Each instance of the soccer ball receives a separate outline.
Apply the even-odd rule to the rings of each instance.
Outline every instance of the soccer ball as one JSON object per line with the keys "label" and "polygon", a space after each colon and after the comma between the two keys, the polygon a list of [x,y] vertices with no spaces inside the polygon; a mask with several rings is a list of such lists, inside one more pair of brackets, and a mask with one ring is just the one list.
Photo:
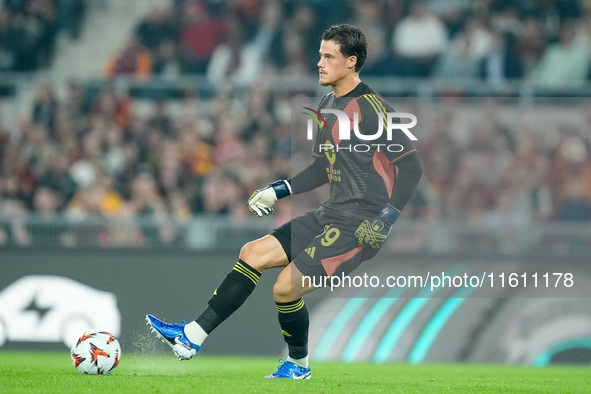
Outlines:
{"label": "soccer ball", "polygon": [[109,374],[116,368],[119,363],[121,355],[121,348],[117,339],[110,333],[102,330],[92,329],[84,332],[82,336],[73,344],[70,354],[75,367],[81,374]]}

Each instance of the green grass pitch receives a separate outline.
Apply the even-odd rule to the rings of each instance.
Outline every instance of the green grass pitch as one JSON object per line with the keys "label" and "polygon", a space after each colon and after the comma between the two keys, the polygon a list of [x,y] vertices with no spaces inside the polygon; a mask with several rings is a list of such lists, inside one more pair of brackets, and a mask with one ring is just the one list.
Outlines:
{"label": "green grass pitch", "polygon": [[313,378],[308,381],[268,380],[261,377],[275,370],[278,364],[276,359],[261,357],[214,357],[208,356],[180,362],[172,356],[124,354],[118,368],[109,376],[81,375],[73,368],[67,349],[63,352],[18,352],[0,351],[0,393],[80,393],[84,392],[103,393],[263,393],[327,393],[331,392],[352,393],[394,392],[399,393],[480,393],[588,393],[591,389],[591,367],[552,367],[538,368],[519,366],[482,365],[464,364],[431,364],[409,365],[400,363],[386,364],[324,362],[312,363]]}

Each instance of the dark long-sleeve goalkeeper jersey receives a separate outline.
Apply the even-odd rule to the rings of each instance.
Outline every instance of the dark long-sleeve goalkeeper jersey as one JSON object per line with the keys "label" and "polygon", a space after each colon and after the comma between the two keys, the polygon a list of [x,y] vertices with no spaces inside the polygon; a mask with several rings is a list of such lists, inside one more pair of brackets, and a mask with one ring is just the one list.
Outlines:
{"label": "dark long-sleeve goalkeeper jersey", "polygon": [[[311,165],[292,178],[291,183],[294,194],[302,193],[328,183],[330,187],[330,197],[323,205],[339,209],[349,209],[369,214],[376,212],[388,203],[401,212],[410,199],[422,175],[422,168],[411,140],[402,130],[394,129],[389,140],[387,130],[387,113],[395,112],[393,108],[362,81],[349,94],[335,98],[333,93],[328,94],[321,100],[318,109],[326,123],[322,122],[317,132],[313,153],[315,159]],[[337,114],[321,113],[323,109],[335,109],[345,112],[350,120],[349,139],[341,138],[340,130]],[[383,131],[380,137],[374,140],[368,139],[377,134],[380,120],[383,122]],[[362,139],[354,132],[353,121],[357,112],[358,132],[366,139]]]}

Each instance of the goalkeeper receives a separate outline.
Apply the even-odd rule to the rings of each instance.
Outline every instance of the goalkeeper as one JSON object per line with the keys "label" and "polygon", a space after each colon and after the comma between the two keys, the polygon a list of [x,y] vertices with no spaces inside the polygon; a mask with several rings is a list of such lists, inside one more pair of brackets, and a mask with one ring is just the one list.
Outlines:
{"label": "goalkeeper", "polygon": [[[309,316],[302,296],[315,288],[303,287],[302,276],[312,277],[348,274],[379,251],[400,213],[412,195],[422,174],[422,169],[415,150],[407,136],[400,131],[393,131],[391,140],[387,140],[385,130],[379,140],[369,142],[361,140],[352,131],[350,140],[338,140],[339,125],[335,114],[325,114],[326,125],[318,129],[313,153],[314,162],[290,180],[279,180],[253,193],[248,202],[250,210],[259,217],[273,213],[273,206],[278,199],[308,191],[329,183],[330,198],[319,207],[275,229],[268,235],[244,245],[240,252],[238,262],[219,285],[200,316],[188,324],[166,323],[151,315],[147,316],[148,323],[172,348],[179,359],[188,359],[196,355],[207,336],[244,303],[255,288],[262,272],[270,268],[282,267],[273,289],[281,330],[288,347],[289,357],[269,378],[309,379],[311,375],[308,359],[308,338]],[[348,25],[336,25],[323,32],[319,53],[319,84],[332,87],[332,91],[321,100],[318,110],[325,109],[341,110],[351,116],[357,111],[360,132],[366,135],[374,135],[388,112],[394,112],[387,102],[359,79],[359,72],[367,56],[365,35],[358,28]]]}

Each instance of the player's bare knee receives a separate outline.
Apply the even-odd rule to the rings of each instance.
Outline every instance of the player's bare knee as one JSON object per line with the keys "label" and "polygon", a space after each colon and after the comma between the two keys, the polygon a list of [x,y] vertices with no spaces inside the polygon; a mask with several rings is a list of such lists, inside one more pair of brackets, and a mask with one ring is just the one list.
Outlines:
{"label": "player's bare knee", "polygon": [[273,262],[269,260],[268,256],[269,256],[266,245],[259,240],[255,240],[247,243],[242,247],[239,256],[239,258],[253,268],[260,272],[262,272],[269,267],[273,266]]}
{"label": "player's bare knee", "polygon": [[245,262],[252,267],[260,272],[261,272],[261,264],[263,263],[260,258],[260,256],[257,257],[257,254],[260,255],[260,251],[256,241],[252,241],[245,244],[241,249],[239,255],[239,259]]}
{"label": "player's bare knee", "polygon": [[273,289],[273,294],[275,302],[291,302],[298,298],[293,298],[293,290],[292,286],[291,281],[285,281],[279,280],[274,283]]}
{"label": "player's bare knee", "polygon": [[254,246],[254,240],[243,245],[241,249],[239,254],[239,258],[244,261],[245,261],[250,257],[254,255],[254,251],[256,248],[255,244]]}

